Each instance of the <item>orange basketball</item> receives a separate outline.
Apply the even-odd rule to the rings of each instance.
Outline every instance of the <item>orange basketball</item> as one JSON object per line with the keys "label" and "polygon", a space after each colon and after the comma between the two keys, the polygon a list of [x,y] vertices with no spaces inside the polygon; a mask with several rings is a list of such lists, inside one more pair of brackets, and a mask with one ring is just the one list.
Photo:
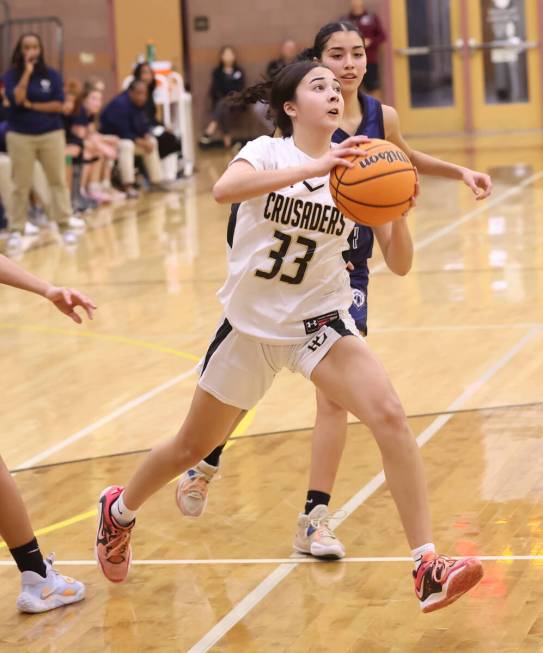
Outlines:
{"label": "orange basketball", "polygon": [[408,157],[399,147],[385,140],[374,139],[357,147],[366,154],[349,158],[357,164],[352,168],[338,167],[333,168],[330,174],[330,189],[334,202],[339,210],[347,217],[358,223],[371,227],[378,226],[397,219],[409,209],[411,199],[415,194],[416,173]]}

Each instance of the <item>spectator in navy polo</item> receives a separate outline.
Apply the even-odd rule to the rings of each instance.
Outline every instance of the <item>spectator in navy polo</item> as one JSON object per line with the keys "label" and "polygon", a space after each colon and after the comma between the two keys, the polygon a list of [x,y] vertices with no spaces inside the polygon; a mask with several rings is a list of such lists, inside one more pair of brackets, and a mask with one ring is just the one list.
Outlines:
{"label": "spectator in navy polo", "polygon": [[119,147],[119,165],[122,184],[127,196],[132,198],[137,197],[138,193],[134,186],[135,182],[135,168],[134,161],[135,155],[141,155],[143,160],[153,188],[162,189],[163,175],[159,156],[157,140],[150,132],[151,125],[146,109],[148,98],[148,87],[146,83],[140,80],[133,80],[127,90],[114,98],[104,109],[100,118],[100,133],[118,136],[120,140]]}
{"label": "spectator in navy polo", "polygon": [[22,250],[22,234],[26,221],[35,162],[39,160],[49,184],[51,201],[49,208],[49,216],[58,223],[67,243],[75,242],[76,236],[73,230],[85,228],[85,221],[73,216],[65,170],[65,139],[62,120],[63,102],[63,81],[60,73],[45,64],[43,46],[38,34],[28,33],[20,37],[13,53],[11,67],[4,76],[5,94],[9,103],[8,116],[7,150],[12,164],[13,192],[12,212],[9,225],[11,233],[7,244],[8,250]]}

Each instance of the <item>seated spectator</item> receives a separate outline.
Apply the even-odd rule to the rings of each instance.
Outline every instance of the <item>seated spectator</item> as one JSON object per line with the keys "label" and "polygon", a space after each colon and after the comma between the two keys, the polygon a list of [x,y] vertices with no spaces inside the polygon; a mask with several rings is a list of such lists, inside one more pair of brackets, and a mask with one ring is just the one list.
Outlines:
{"label": "seated spectator", "polygon": [[135,154],[142,155],[152,186],[157,189],[163,189],[162,182],[163,178],[156,138],[149,133],[150,123],[145,109],[148,93],[147,85],[143,81],[133,80],[127,90],[111,100],[101,113],[100,122],[100,133],[108,135],[115,135],[120,139],[119,148],[119,161],[120,173],[124,191],[129,198],[137,198],[139,194],[135,187]]}
{"label": "seated spectator", "polygon": [[62,127],[62,115],[64,98],[62,77],[58,72],[46,66],[41,38],[36,34],[26,33],[19,38],[12,57],[12,66],[4,76],[5,94],[9,102],[7,147],[12,166],[13,200],[9,228],[11,233],[7,243],[8,251],[22,252],[22,234],[26,222],[32,179],[36,161],[40,162],[47,179],[51,195],[50,216],[58,223],[66,243],[76,243],[76,235],[73,230],[86,227],[84,221],[72,215],[72,210],[64,165],[65,159],[65,139]]}
{"label": "seated spectator", "polygon": [[[65,118],[67,148],[69,155],[73,158],[74,166],[73,203],[82,211],[105,203],[109,203],[114,199],[111,187],[111,171],[117,156],[119,138],[115,136],[108,136],[97,134],[95,120],[102,106],[102,95],[100,91],[91,89],[84,92],[80,91],[71,104],[71,111]],[[115,199],[124,198],[124,193],[115,192]],[[103,181],[107,182],[107,188],[103,188]],[[65,101],[65,111],[68,106]]]}
{"label": "seated spectator", "polygon": [[86,156],[91,157],[98,157],[98,161],[94,164],[85,189],[92,198],[99,193],[102,197],[106,195],[106,201],[119,201],[125,199],[126,195],[113,188],[111,181],[113,166],[118,156],[119,146],[119,136],[102,134],[98,131],[97,126],[99,115],[103,105],[103,93],[100,89],[100,85],[85,83],[81,103],[81,111],[78,121],[79,125],[84,127],[83,133]]}
{"label": "seated spectator", "polygon": [[230,46],[224,46],[220,52],[220,64],[213,70],[210,94],[212,105],[212,119],[205,129],[204,133],[200,139],[200,143],[204,145],[211,143],[211,138],[218,128],[222,132],[223,143],[226,148],[231,148],[232,142],[230,131],[231,119],[233,112],[240,109],[230,105],[226,98],[232,92],[239,92],[243,90],[245,85],[245,76],[243,71],[237,64],[235,50]]}
{"label": "seated spectator", "polygon": [[83,175],[83,158],[84,142],[75,126],[81,109],[82,84],[77,80],[67,80],[64,88],[63,121],[66,143],[66,174],[68,185],[71,191],[72,206],[80,213],[97,207],[98,203],[93,199],[85,197],[81,192],[81,179]]}
{"label": "seated spectator", "polygon": [[266,75],[268,79],[273,79],[280,71],[286,65],[294,61],[299,51],[299,49],[296,43],[293,39],[286,39],[281,45],[279,58],[273,60],[269,62],[266,71]]}
{"label": "seated spectator", "polygon": [[379,50],[380,46],[386,40],[386,36],[380,20],[377,14],[367,11],[364,0],[351,0],[350,4],[351,8],[350,13],[341,20],[348,20],[354,24],[362,35],[364,40],[367,60],[367,70],[363,82],[364,89],[369,93],[380,100]]}
{"label": "seated spectator", "polygon": [[154,99],[154,93],[156,86],[156,81],[153,69],[148,62],[142,62],[137,64],[133,71],[134,79],[144,81],[148,87],[148,96],[145,108],[151,125],[152,133],[157,137],[160,159],[161,159],[165,178],[169,181],[175,180],[177,176],[177,170],[178,156],[181,151],[181,142],[173,132],[165,128],[158,118],[156,105]]}
{"label": "seated spectator", "polygon": [[88,93],[92,90],[98,91],[104,95],[106,89],[105,84],[102,79],[96,76],[91,76],[85,81],[83,91],[84,93]]}

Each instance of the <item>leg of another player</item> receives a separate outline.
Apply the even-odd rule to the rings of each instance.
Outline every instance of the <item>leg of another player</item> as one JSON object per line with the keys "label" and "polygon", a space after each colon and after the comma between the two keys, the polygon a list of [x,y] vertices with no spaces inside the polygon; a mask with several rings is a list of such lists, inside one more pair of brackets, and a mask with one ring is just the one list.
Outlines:
{"label": "leg of another player", "polygon": [[[213,451],[195,466],[189,469],[181,475],[177,486],[176,497],[178,506],[180,510],[185,516],[194,517],[199,517],[205,510],[207,503],[209,485],[219,468],[220,458],[228,440],[225,440],[222,444],[218,445]],[[233,424],[230,432],[228,438],[233,434],[240,423],[246,415],[246,411],[241,411],[239,415]]]}
{"label": "leg of another player", "polygon": [[[25,507],[21,496],[14,480],[1,457],[0,459],[0,534],[10,549],[15,549],[23,546],[34,539],[34,535],[28,514]],[[36,570],[45,575],[45,567],[42,557],[42,562],[36,566]]]}
{"label": "leg of another player", "polygon": [[239,408],[222,403],[211,395],[197,386],[189,412],[180,430],[175,437],[153,448],[127,485],[125,493],[125,503],[132,511],[136,510],[153,494],[176,476],[196,464],[216,446],[226,440],[241,412]]}
{"label": "leg of another player", "polygon": [[[311,379],[330,399],[355,415],[370,428],[380,449],[387,483],[396,504],[415,562],[415,584],[423,611],[430,611],[444,607],[455,600],[482,578],[482,565],[474,558],[455,561],[443,556],[436,556],[432,537],[430,513],[425,475],[420,451],[408,424],[404,411],[383,367],[367,345],[356,337],[344,337],[337,342],[313,371]],[[360,378],[365,378],[364,391],[360,391]]]}
{"label": "leg of another player", "polygon": [[84,598],[85,590],[83,584],[60,575],[52,567],[52,560],[44,560],[30,522],[24,503],[14,480],[1,457],[0,460],[0,534],[8,546],[21,574],[22,590],[17,600],[17,607],[20,611],[34,613],[47,611],[66,604],[79,601]]}
{"label": "leg of another player", "polygon": [[318,491],[330,495],[332,491],[346,441],[347,417],[347,411],[324,395],[318,388],[316,392],[317,415],[313,433],[309,485],[310,490]]}
{"label": "leg of another player", "polygon": [[112,582],[122,582],[126,577],[131,561],[130,532],[134,525],[136,512],[147,499],[174,478],[195,465],[215,447],[226,440],[240,414],[241,409],[221,402],[205,391],[197,386],[188,414],[180,430],[176,436],[154,447],[133,475],[125,489],[118,486],[112,486],[105,489],[100,496],[99,521],[95,553],[104,575]]}
{"label": "leg of another player", "polygon": [[330,528],[328,506],[346,440],[347,412],[340,406],[326,397],[318,388],[316,394],[317,412],[315,425],[313,433],[309,485],[304,511],[298,515],[297,530],[293,546],[296,551],[321,558],[336,559],[345,557],[345,547]]}

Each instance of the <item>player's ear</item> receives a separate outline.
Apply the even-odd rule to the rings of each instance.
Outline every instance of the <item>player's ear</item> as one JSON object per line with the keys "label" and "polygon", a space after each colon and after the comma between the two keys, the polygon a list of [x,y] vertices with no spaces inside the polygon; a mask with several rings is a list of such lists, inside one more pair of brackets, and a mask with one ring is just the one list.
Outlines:
{"label": "player's ear", "polygon": [[295,105],[293,102],[289,101],[290,102],[285,102],[283,106],[284,111],[288,117],[292,118],[296,117],[297,113]]}

